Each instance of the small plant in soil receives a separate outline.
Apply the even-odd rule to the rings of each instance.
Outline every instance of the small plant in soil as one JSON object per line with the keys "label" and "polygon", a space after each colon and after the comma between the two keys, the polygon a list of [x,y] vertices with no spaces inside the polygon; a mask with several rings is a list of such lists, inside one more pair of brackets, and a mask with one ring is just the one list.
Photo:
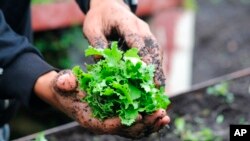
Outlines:
{"label": "small plant in soil", "polygon": [[222,82],[218,84],[207,88],[206,91],[207,94],[212,95],[219,97],[220,97],[224,98],[227,103],[232,103],[234,100],[234,94],[229,91],[229,83],[227,82]]}
{"label": "small plant in soil", "polygon": [[206,127],[200,128],[200,130],[196,131],[193,129],[191,124],[186,122],[185,118],[179,117],[177,118],[176,118],[174,122],[175,128],[174,132],[181,140],[186,141],[221,141],[222,139],[214,134],[212,130],[210,128]]}
{"label": "small plant in soil", "polygon": [[104,49],[96,49],[90,46],[85,52],[85,56],[98,55],[104,58],[96,63],[97,64],[86,65],[87,71],[88,72],[84,72],[79,66],[73,67],[73,72],[76,76],[78,80],[80,88],[88,94],[82,100],[83,102],[87,102],[91,108],[93,113],[93,116],[103,120],[104,119],[113,117],[117,116],[121,119],[121,123],[128,126],[132,125],[135,121],[139,113],[144,114],[149,114],[161,108],[166,109],[170,103],[169,99],[164,92],[164,88],[156,88],[154,81],[154,75],[155,69],[154,65],[150,64],[148,65],[144,63],[138,55],[138,49],[132,48],[124,52],[118,49],[118,42],[112,42],[111,47]]}
{"label": "small plant in soil", "polygon": [[239,120],[238,124],[242,124],[249,125],[250,124],[246,119],[245,117],[241,116],[239,119]]}
{"label": "small plant in soil", "polygon": [[42,132],[40,133],[36,136],[35,141],[49,141],[45,138],[45,134]]}
{"label": "small plant in soil", "polygon": [[224,121],[224,115],[221,114],[217,116],[216,119],[216,123],[219,124],[223,123]]}

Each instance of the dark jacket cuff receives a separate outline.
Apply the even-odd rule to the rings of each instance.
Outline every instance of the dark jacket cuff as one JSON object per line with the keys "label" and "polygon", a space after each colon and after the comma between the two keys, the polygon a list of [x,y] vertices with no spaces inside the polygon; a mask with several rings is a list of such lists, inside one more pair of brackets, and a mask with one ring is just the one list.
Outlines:
{"label": "dark jacket cuff", "polygon": [[21,100],[21,102],[27,106],[29,105],[30,97],[35,94],[34,93],[33,89],[36,81],[39,77],[40,76],[48,72],[56,69],[49,65],[36,54],[34,53],[24,53],[19,56],[11,63],[4,69],[2,74],[0,77],[2,77],[0,84],[0,89],[4,91],[3,92],[7,98],[15,98]]}

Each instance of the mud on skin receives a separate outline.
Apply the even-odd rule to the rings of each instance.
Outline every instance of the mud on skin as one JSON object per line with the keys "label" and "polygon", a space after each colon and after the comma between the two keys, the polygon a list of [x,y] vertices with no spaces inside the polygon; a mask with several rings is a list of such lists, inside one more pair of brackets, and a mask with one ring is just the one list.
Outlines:
{"label": "mud on skin", "polygon": [[142,58],[143,61],[148,64],[152,64],[155,65],[155,77],[154,77],[156,85],[159,86],[164,86],[165,84],[165,78],[162,67],[162,54],[160,51],[160,47],[156,40],[151,36],[146,36],[142,37],[139,35],[135,33],[133,33],[125,35],[125,39],[127,42],[128,46],[133,47],[137,47],[139,50],[139,54]]}
{"label": "mud on skin", "polygon": [[159,86],[164,86],[165,84],[165,79],[162,67],[162,54],[160,53],[160,49],[158,44],[155,40],[150,37],[144,37],[144,47],[141,48],[139,52],[139,54],[142,58],[142,60],[148,64],[154,64],[155,66],[155,83]]}
{"label": "mud on skin", "polygon": [[106,41],[104,40],[100,37],[96,37],[92,40],[94,40],[93,43],[94,43],[93,46],[99,49],[104,49],[107,45]]}
{"label": "mud on skin", "polygon": [[58,75],[56,77],[52,82],[51,85],[55,92],[61,95],[67,96],[71,96],[76,95],[77,91],[78,83],[76,79],[66,79],[69,81],[64,81],[59,79],[59,77],[60,77],[64,75],[64,77],[68,77],[71,78],[69,77],[75,78],[73,74],[72,75],[71,70],[62,70],[64,71],[60,71]]}

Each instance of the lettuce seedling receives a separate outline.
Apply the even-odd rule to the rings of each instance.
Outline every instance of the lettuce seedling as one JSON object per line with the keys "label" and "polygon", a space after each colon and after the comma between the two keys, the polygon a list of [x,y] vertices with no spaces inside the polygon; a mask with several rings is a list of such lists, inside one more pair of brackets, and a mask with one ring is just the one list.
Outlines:
{"label": "lettuce seedling", "polygon": [[153,80],[155,68],[152,64],[148,65],[142,61],[138,54],[138,49],[132,48],[124,52],[118,49],[118,42],[112,42],[111,47],[103,49],[97,49],[90,46],[85,52],[85,56],[98,55],[104,58],[95,64],[86,65],[87,71],[88,72],[84,72],[79,66],[74,66],[73,71],[74,75],[76,76],[79,83],[80,89],[86,92],[88,94],[82,100],[83,102],[87,102],[92,110],[93,116],[103,120],[104,119],[119,116],[123,125],[131,126],[135,121],[139,113],[145,114],[149,114],[161,108],[166,109],[170,103],[169,99],[164,92],[164,88],[159,89],[155,86],[154,79]]}

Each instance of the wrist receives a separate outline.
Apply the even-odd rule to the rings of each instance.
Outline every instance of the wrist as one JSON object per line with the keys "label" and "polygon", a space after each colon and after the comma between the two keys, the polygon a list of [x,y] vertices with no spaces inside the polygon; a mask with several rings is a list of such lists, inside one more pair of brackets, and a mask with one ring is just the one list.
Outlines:
{"label": "wrist", "polygon": [[55,95],[52,91],[51,86],[51,84],[54,79],[58,74],[56,71],[51,71],[49,72],[45,74],[44,74],[38,78],[35,84],[34,89],[35,94],[40,98],[46,102],[52,105],[57,107],[58,103],[55,97]]}

